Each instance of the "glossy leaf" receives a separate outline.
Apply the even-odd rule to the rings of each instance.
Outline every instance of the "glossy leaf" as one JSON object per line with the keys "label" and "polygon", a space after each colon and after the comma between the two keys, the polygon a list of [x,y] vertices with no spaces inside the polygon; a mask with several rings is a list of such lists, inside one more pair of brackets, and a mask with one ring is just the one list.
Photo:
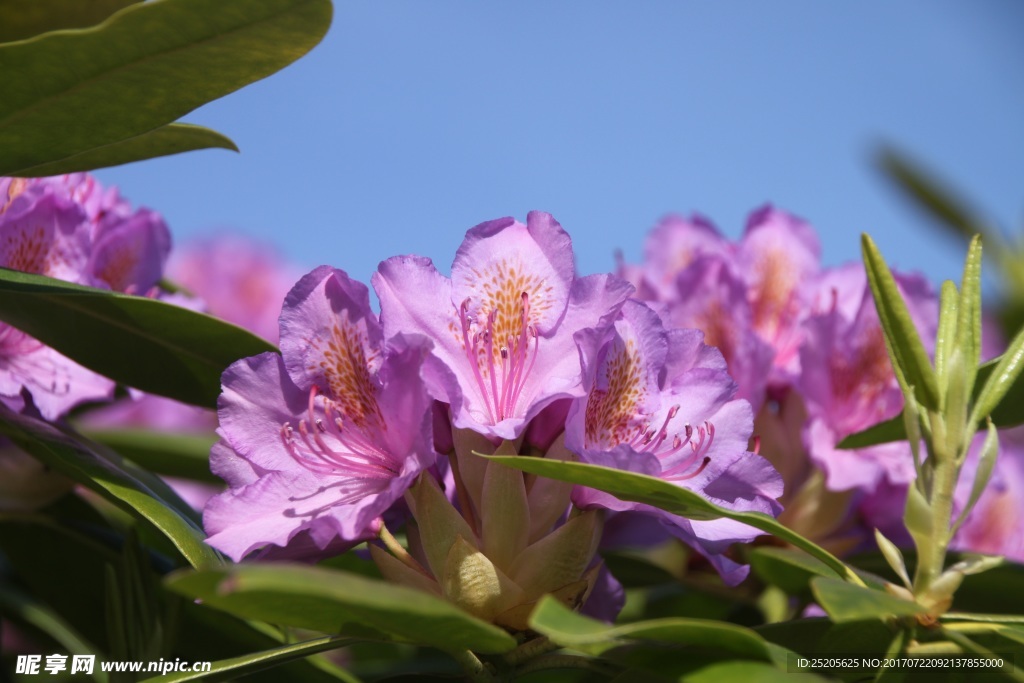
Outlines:
{"label": "glossy leaf", "polygon": [[534,457],[512,456],[481,456],[519,470],[558,480],[591,487],[611,494],[622,500],[647,504],[688,519],[699,520],[727,518],[742,522],[786,541],[819,560],[838,576],[858,584],[863,583],[851,569],[830,553],[763,513],[733,511],[716,505],[694,492],[657,478],[621,470],[583,463],[559,461]]}
{"label": "glossy leaf", "polygon": [[711,648],[729,653],[733,656],[769,662],[773,661],[774,648],[755,632],[749,629],[729,623],[704,619],[673,618],[659,619],[612,626],[576,613],[551,596],[545,596],[538,603],[530,619],[531,628],[547,637],[556,644],[593,655],[597,655],[630,641],[647,641],[691,645],[697,648]]}
{"label": "glossy leaf", "polygon": [[119,294],[7,269],[0,269],[0,319],[22,330],[81,364],[126,385],[188,403],[213,408],[220,393],[220,376],[229,364],[240,358],[275,349],[271,344],[243,329],[210,316],[152,299]]}
{"label": "glossy leaf", "polygon": [[88,488],[134,516],[152,524],[168,538],[188,562],[196,567],[215,566],[220,563],[218,555],[203,542],[205,537],[194,512],[158,477],[137,467],[99,445],[73,435],[43,421],[17,414],[0,404],[0,432],[21,448],[49,466]]}
{"label": "glossy leaf", "polygon": [[926,408],[937,409],[939,405],[939,394],[936,376],[927,352],[922,343],[909,312],[891,272],[870,236],[864,234],[862,238],[863,257],[874,301],[885,336],[887,348],[894,367],[914,389],[919,402]]}
{"label": "glossy leaf", "polygon": [[179,572],[169,578],[168,585],[173,590],[241,617],[324,632],[380,638],[383,633],[399,640],[437,647],[449,651],[469,649],[481,653],[496,653],[511,650],[516,641],[504,630],[475,618],[446,601],[423,592],[390,583],[343,572],[305,566],[267,563],[256,565],[239,565],[229,569]]}
{"label": "glossy leaf", "polygon": [[142,0],[0,0],[0,43],[27,39],[46,32],[65,29],[85,28],[100,23],[116,12]]}
{"label": "glossy leaf", "polygon": [[0,72],[8,75],[0,105],[0,175],[7,175],[43,164],[62,161],[86,151],[123,141],[166,125],[199,106],[274,73],[302,56],[320,41],[329,26],[332,9],[330,0],[234,0],[225,3],[202,0],[158,0],[140,3],[122,11],[103,24],[88,29],[47,34],[25,41],[0,45]]}
{"label": "glossy leaf", "polygon": [[239,151],[234,142],[218,132],[201,126],[181,123],[171,123],[142,134],[79,153],[61,160],[21,169],[11,175],[42,177],[109,167],[152,158],[199,150],[216,148]]}
{"label": "glossy leaf", "polygon": [[187,681],[202,681],[230,680],[256,672],[272,668],[282,664],[318,653],[339,648],[352,643],[351,639],[335,636],[314,639],[294,644],[285,645],[273,649],[213,662],[209,672],[176,672],[144,679],[143,683],[155,683],[159,681],[169,683],[183,683]]}
{"label": "glossy leaf", "polygon": [[918,604],[901,599],[879,590],[858,586],[829,577],[817,577],[811,581],[812,591],[817,601],[833,621],[838,623],[859,621],[890,616],[914,616],[926,613],[926,609]]}
{"label": "glossy leaf", "polygon": [[222,482],[210,472],[209,451],[218,438],[213,434],[190,434],[178,432],[172,433],[138,429],[118,430],[86,430],[82,433],[92,440],[107,446],[137,464],[154,473],[216,483]]}

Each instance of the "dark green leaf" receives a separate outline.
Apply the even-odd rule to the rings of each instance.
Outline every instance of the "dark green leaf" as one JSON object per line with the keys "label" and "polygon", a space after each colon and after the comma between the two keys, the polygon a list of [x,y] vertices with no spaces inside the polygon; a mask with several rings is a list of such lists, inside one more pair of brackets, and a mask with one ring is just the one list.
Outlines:
{"label": "dark green leaf", "polygon": [[0,431],[17,445],[49,466],[88,488],[134,516],[147,521],[161,531],[194,567],[214,566],[220,563],[217,554],[204,543],[205,534],[201,530],[194,512],[165,484],[156,476],[122,459],[116,454],[79,436],[74,436],[40,420],[17,414],[0,404]]}
{"label": "dark green leaf", "polygon": [[82,431],[85,436],[112,449],[150,471],[161,475],[181,477],[213,483],[221,483],[220,479],[210,472],[209,451],[218,438],[213,434],[194,434],[162,432],[138,429]]}
{"label": "dark green leaf", "polygon": [[320,41],[329,26],[332,9],[330,0],[233,0],[227,3],[204,0],[158,0],[134,5],[99,26],[83,30],[46,34],[27,41],[0,45],[0,72],[5,74],[4,95],[0,102],[0,175],[7,175],[131,138],[166,125],[199,106],[274,73],[302,56]]}
{"label": "dark green leaf", "polygon": [[351,643],[350,639],[334,636],[314,639],[295,644],[286,645],[269,650],[213,662],[209,672],[188,672],[170,673],[146,679],[143,683],[155,683],[159,681],[174,683],[199,680],[210,681],[230,680],[321,652],[339,648]]}
{"label": "dark green leaf", "polygon": [[445,601],[421,591],[348,573],[304,566],[266,563],[257,565],[239,565],[229,569],[181,572],[171,576],[168,583],[171,589],[242,617],[320,631],[378,638],[385,633],[400,640],[432,646],[448,651],[469,650],[484,653],[506,652],[515,646],[515,640],[504,630],[476,618]]}
{"label": "dark green leaf", "polygon": [[890,595],[882,591],[854,585],[831,577],[818,577],[811,580],[812,591],[817,601],[833,621],[839,623],[891,616],[913,616],[924,614],[927,610],[918,604]]}
{"label": "dark green leaf", "polygon": [[784,540],[819,560],[839,576],[858,584],[863,583],[847,566],[830,553],[767,515],[755,512],[738,512],[717,506],[694,492],[657,478],[616,469],[576,462],[566,462],[534,457],[512,456],[481,456],[525,472],[594,488],[611,494],[622,500],[648,504],[676,515],[695,520],[727,518],[742,522]]}
{"label": "dark green leaf", "polygon": [[918,400],[924,407],[934,410],[939,407],[939,393],[934,370],[894,278],[883,258],[871,238],[866,234],[861,236],[863,257],[874,301],[885,336],[887,348],[895,370],[905,378],[906,383],[913,387]]}
{"label": "dark green leaf", "polygon": [[545,596],[538,603],[530,619],[530,627],[547,637],[556,644],[593,655],[597,655],[630,641],[652,641],[689,645],[699,648],[711,648],[728,653],[732,656],[769,662],[773,661],[774,647],[752,630],[729,623],[704,619],[671,618],[645,621],[616,626],[612,626],[576,613],[551,596]]}
{"label": "dark green leaf", "polygon": [[114,13],[141,0],[0,0],[0,43],[26,39],[49,31],[89,27],[101,22]]}
{"label": "dark green leaf", "polygon": [[0,318],[90,369],[138,389],[204,407],[215,407],[220,391],[220,377],[225,368],[237,359],[276,349],[267,342],[243,329],[209,316],[153,299],[119,294],[7,269],[0,269]]}
{"label": "dark green leaf", "polygon": [[55,611],[5,582],[0,582],[0,613],[20,624],[33,627],[43,632],[71,654],[94,654],[98,651],[95,646],[87,641],[68,624]]}
{"label": "dark green leaf", "polygon": [[172,123],[139,135],[82,152],[57,161],[22,169],[13,175],[25,177],[42,177],[109,167],[157,157],[205,149],[217,148],[238,151],[237,146],[226,136],[205,127],[181,123]]}
{"label": "dark green leaf", "polygon": [[791,594],[807,593],[810,589],[810,580],[817,576],[835,576],[834,572],[821,562],[805,553],[782,548],[768,547],[758,547],[751,550],[748,557],[752,569],[765,582],[779,587]]}

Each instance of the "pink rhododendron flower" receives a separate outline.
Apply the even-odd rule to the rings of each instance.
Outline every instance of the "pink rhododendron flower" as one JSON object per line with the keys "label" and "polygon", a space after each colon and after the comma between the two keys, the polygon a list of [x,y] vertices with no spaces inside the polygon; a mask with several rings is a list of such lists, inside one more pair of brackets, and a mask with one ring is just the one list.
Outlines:
{"label": "pink rhododendron flower", "polygon": [[[915,475],[908,445],[903,442],[884,444],[863,449],[842,450],[835,447],[843,438],[894,416],[902,409],[903,399],[889,360],[883,333],[862,266],[855,264],[832,270],[823,276],[818,287],[818,312],[805,323],[806,338],[801,350],[801,374],[797,384],[807,406],[808,421],[805,427],[805,442],[812,460],[825,472],[827,487],[832,490],[859,488],[871,492],[884,480],[896,485],[907,484]],[[937,320],[937,301],[924,279],[897,274],[896,279],[926,346],[934,337]]]}
{"label": "pink rhododendron flower", "polygon": [[576,277],[570,238],[548,213],[530,212],[526,226],[510,218],[486,222],[470,229],[455,258],[450,279],[441,275],[427,258],[398,256],[382,263],[372,279],[381,303],[381,318],[386,337],[399,333],[424,335],[434,343],[427,381],[433,397],[450,405],[455,427],[473,429],[492,438],[512,439],[520,435],[529,421],[555,400],[583,395],[582,366],[575,335],[596,326],[606,325],[632,289],[625,282],[606,276]]}
{"label": "pink rhododendron flower", "polygon": [[[89,175],[78,174],[42,179],[0,178],[0,266],[86,285],[142,294],[159,280],[170,243],[168,230],[159,216],[146,210],[134,211],[111,190],[104,192]],[[114,383],[84,368],[18,330],[0,322],[0,395],[9,399],[25,391],[45,419],[53,420],[82,402],[110,398]]]}
{"label": "pink rhododendron flower", "polygon": [[338,540],[354,543],[377,534],[376,521],[436,457],[431,447],[432,402],[420,377],[430,344],[422,339],[399,336],[385,340],[379,323],[369,306],[368,289],[337,270],[322,266],[301,279],[287,297],[281,317],[281,355],[268,353],[236,362],[225,372],[219,410],[221,440],[211,452],[211,469],[228,482],[230,490],[212,499],[203,514],[210,544],[238,560],[261,546],[283,546],[304,533],[321,549]]}
{"label": "pink rhododendron flower", "polygon": [[663,304],[665,320],[676,327],[694,327],[705,332],[708,344],[719,347],[740,387],[738,394],[759,408],[769,385],[789,385],[799,369],[798,351],[802,337],[800,324],[808,309],[808,293],[803,285],[819,271],[820,247],[815,233],[803,220],[768,205],[750,214],[743,237],[734,243],[722,236],[710,221],[698,215],[689,220],[674,216],[664,219],[648,237],[642,269],[626,267],[621,272],[637,286],[639,297]]}
{"label": "pink rhododendron flower", "polygon": [[[665,330],[659,317],[645,305],[632,301],[625,304],[596,357],[589,394],[573,402],[567,418],[566,446],[585,461],[655,476],[700,493],[714,503],[737,510],[754,510],[775,515],[781,510],[776,500],[782,493],[782,479],[766,460],[746,450],[752,427],[752,412],[749,402],[735,399],[736,384],[729,376],[721,353],[703,343],[700,331],[679,329]],[[658,516],[671,530],[710,558],[728,582],[736,583],[744,577],[747,571],[721,555],[732,542],[749,540],[762,532],[729,520],[691,521],[645,506],[622,502],[604,493],[578,488],[573,501],[581,507],[599,506],[617,510],[639,510]]]}
{"label": "pink rhododendron flower", "polygon": [[205,303],[204,309],[212,315],[245,328],[274,343],[278,341],[278,319],[285,296],[302,273],[286,262],[270,246],[239,235],[223,234],[216,237],[191,241],[175,251],[168,265],[168,277]]}

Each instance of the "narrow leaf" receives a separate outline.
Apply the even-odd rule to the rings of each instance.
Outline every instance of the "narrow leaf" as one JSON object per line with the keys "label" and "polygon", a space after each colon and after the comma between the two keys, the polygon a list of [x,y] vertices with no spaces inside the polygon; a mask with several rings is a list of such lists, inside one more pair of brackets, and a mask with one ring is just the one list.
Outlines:
{"label": "narrow leaf", "polygon": [[199,567],[220,565],[218,555],[204,543],[205,536],[193,511],[160,479],[81,437],[69,434],[46,422],[15,413],[0,403],[0,431],[17,445],[49,466],[88,488],[134,516],[152,524],[164,534],[193,566]]}
{"label": "narrow leaf", "polygon": [[218,438],[212,434],[195,434],[162,432],[138,429],[118,430],[84,430],[82,435],[110,448],[148,470],[161,475],[180,477],[218,484],[222,481],[210,472],[209,451]]}
{"label": "narrow leaf", "polygon": [[982,233],[985,237],[986,241],[990,241],[990,236],[982,222],[973,216],[973,212],[963,202],[915,163],[892,148],[884,148],[879,155],[879,163],[884,172],[920,207],[932,216],[941,226],[945,227],[964,240],[970,240],[975,234]]}
{"label": "narrow leaf", "polygon": [[894,368],[904,376],[907,383],[914,386],[919,401],[924,407],[934,410],[939,407],[939,393],[934,370],[894,278],[877,247],[868,235],[864,234],[862,238],[862,252],[874,301],[885,335],[886,343]]}
{"label": "narrow leaf", "polygon": [[586,463],[556,461],[543,458],[515,456],[481,456],[525,472],[591,487],[609,493],[622,500],[648,504],[676,515],[695,520],[729,518],[769,533],[801,549],[821,561],[839,576],[857,584],[862,584],[861,579],[848,567],[832,554],[765,514],[756,512],[737,512],[716,505],[694,492],[654,477]]}
{"label": "narrow leaf", "polygon": [[957,329],[959,294],[954,283],[947,279],[942,285],[940,296],[940,303],[939,320],[936,339],[935,362],[936,375],[940,386],[945,386],[949,356],[952,351]]}
{"label": "narrow leaf", "polygon": [[220,376],[227,366],[237,359],[276,349],[267,342],[243,329],[212,317],[153,299],[131,296],[73,284],[42,276],[0,268],[0,319],[20,329],[86,367],[124,384],[191,404],[213,408],[220,393]]}
{"label": "narrow leaf", "polygon": [[855,585],[829,577],[818,577],[811,581],[812,591],[818,603],[826,611],[833,622],[839,623],[894,616],[914,616],[927,612],[923,606],[896,597],[881,591]]}
{"label": "narrow leaf", "polygon": [[43,164],[20,169],[10,175],[25,177],[43,177],[110,167],[142,160],[197,150],[219,148],[238,152],[238,148],[229,138],[213,130],[200,126],[182,123],[172,123],[138,135]]}
{"label": "narrow leaf", "polygon": [[31,40],[0,45],[0,73],[6,74],[4,96],[0,101],[0,175],[38,166],[131,138],[166,125],[199,106],[274,73],[302,56],[320,41],[329,26],[332,9],[330,0],[237,0],[215,3],[204,0],[159,0],[132,5],[98,26],[83,30],[45,34]]}
{"label": "narrow leaf", "polygon": [[230,680],[315,654],[339,648],[357,641],[337,636],[328,636],[233,658],[212,662],[209,672],[186,672],[170,673],[145,679],[142,683],[181,683],[200,680],[209,681]]}
{"label": "narrow leaf", "polygon": [[27,39],[43,33],[56,30],[82,28],[92,26],[101,22],[114,13],[141,0],[24,0],[0,0],[0,42],[8,42]]}
{"label": "narrow leaf", "polygon": [[968,394],[972,392],[981,351],[981,325],[982,319],[981,296],[981,285],[982,243],[980,235],[975,235],[971,240],[965,260],[961,286],[956,337],[956,344],[965,355],[966,376],[965,387]]}
{"label": "narrow leaf", "polygon": [[262,563],[215,570],[177,572],[167,579],[170,589],[246,619],[257,619],[277,624],[357,636],[372,631],[369,635],[378,639],[385,633],[398,640],[437,647],[449,651],[469,649],[481,653],[499,653],[513,649],[516,641],[504,630],[475,618],[446,601],[421,591],[340,571],[297,565]]}
{"label": "narrow leaf", "polygon": [[875,533],[876,542],[883,556],[889,565],[908,589],[912,589],[912,585],[907,570],[905,562],[901,553],[897,546],[884,536],[880,530],[876,528]]}
{"label": "narrow leaf", "polygon": [[970,514],[979,499],[986,489],[991,477],[999,450],[998,431],[989,419],[986,436],[983,444],[969,498],[959,515],[950,531],[950,537],[954,536],[960,527]]}
{"label": "narrow leaf", "polygon": [[[986,376],[979,370],[978,380],[982,387],[971,411],[971,424],[978,424],[990,414],[996,423],[1002,426],[1024,422],[1024,410],[1021,403],[1024,398],[1024,381],[1021,381],[1021,373],[1024,368],[1024,328],[1010,342],[1006,351],[996,362],[990,374]],[[1008,410],[998,410],[1004,402]],[[1011,416],[1018,419],[1011,422],[1006,419]]]}
{"label": "narrow leaf", "polygon": [[753,548],[749,554],[749,562],[754,572],[764,581],[794,595],[809,591],[810,580],[817,576],[835,576],[835,573],[820,561],[800,551],[769,546]]}
{"label": "narrow leaf", "polygon": [[737,657],[772,662],[770,645],[757,633],[742,626],[705,619],[665,618],[613,626],[576,613],[551,596],[546,596],[539,601],[530,619],[530,627],[547,637],[556,644],[593,655],[597,655],[632,641],[648,641],[689,645],[700,648],[711,648],[728,651]]}

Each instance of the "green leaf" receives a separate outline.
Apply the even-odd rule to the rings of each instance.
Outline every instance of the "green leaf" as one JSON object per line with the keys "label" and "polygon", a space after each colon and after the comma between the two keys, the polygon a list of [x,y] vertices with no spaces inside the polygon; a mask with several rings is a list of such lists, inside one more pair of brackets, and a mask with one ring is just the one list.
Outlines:
{"label": "green leaf", "polygon": [[140,1],[135,0],[0,0],[0,43],[27,39],[46,32],[64,29],[82,28],[98,24],[117,11]]}
{"label": "green leaf", "polygon": [[599,655],[608,650],[636,640],[691,645],[698,648],[712,648],[737,657],[772,662],[774,647],[752,630],[729,623],[704,619],[670,618],[644,621],[617,626],[612,626],[574,612],[552,596],[545,596],[538,603],[530,619],[530,628],[548,637],[555,644],[593,655]]}
{"label": "green leaf", "polygon": [[938,381],[941,387],[946,385],[946,374],[949,361],[957,331],[959,296],[956,286],[952,281],[947,280],[942,283],[940,298],[940,305],[939,320],[936,337],[935,368]]}
{"label": "green leaf", "polygon": [[217,148],[239,152],[235,143],[225,136],[213,130],[200,126],[182,123],[172,123],[138,135],[79,153],[60,160],[22,169],[13,175],[25,177],[37,177],[50,176],[109,167],[157,157],[177,154],[190,151]]}
{"label": "green leaf", "polygon": [[220,375],[234,360],[276,349],[271,344],[243,329],[212,317],[153,299],[131,296],[73,284],[51,278],[0,268],[0,318],[90,369],[138,389],[204,407],[215,407],[220,391]]}
{"label": "green leaf", "polygon": [[0,432],[8,437],[18,446],[49,466],[88,488],[132,515],[152,524],[169,539],[187,561],[195,567],[215,566],[220,563],[218,555],[204,543],[205,535],[199,525],[196,514],[160,479],[98,445],[59,429],[53,425],[12,411],[0,403]]}
{"label": "green leaf", "polygon": [[874,425],[862,431],[849,435],[841,440],[836,446],[840,449],[858,449],[880,444],[903,440],[907,439],[903,411],[899,415]]}
{"label": "green leaf", "polygon": [[895,370],[905,378],[907,384],[912,385],[919,402],[928,409],[937,410],[939,405],[939,392],[935,373],[909,312],[891,272],[870,236],[863,234],[862,239],[862,252],[874,301],[885,336],[887,348]]}
{"label": "green leaf", "polygon": [[927,611],[924,607],[912,602],[898,598],[882,591],[855,585],[829,577],[817,577],[811,581],[812,591],[817,601],[835,623],[839,623],[891,616],[917,616]]}
{"label": "green leaf", "polygon": [[195,434],[163,432],[139,429],[118,430],[83,430],[84,436],[110,448],[148,470],[161,475],[180,477],[218,484],[222,481],[210,472],[209,451],[218,438],[213,434]]}
{"label": "green leaf", "polygon": [[956,235],[965,240],[970,240],[975,234],[982,233],[986,241],[990,241],[990,236],[984,224],[976,218],[966,204],[915,163],[894,149],[886,147],[882,149],[878,160],[881,168],[916,204],[932,216],[939,224],[949,229]]}
{"label": "green leaf", "polygon": [[836,574],[820,561],[802,552],[783,548],[769,547],[756,547],[749,552],[748,557],[751,567],[758,576],[767,583],[780,587],[786,592],[794,595],[809,592],[811,579],[817,576],[827,576],[832,577]]}
{"label": "green leaf", "polygon": [[142,683],[155,683],[159,681],[169,683],[181,683],[188,681],[203,680],[207,681],[230,680],[321,652],[336,649],[354,642],[350,639],[336,636],[329,636],[283,646],[269,650],[213,662],[209,672],[186,672],[170,673],[145,679]]}
{"label": "green leaf", "polygon": [[694,492],[657,478],[616,469],[576,462],[557,461],[543,458],[518,456],[480,456],[519,470],[553,479],[591,487],[609,493],[622,500],[648,504],[671,513],[693,520],[704,520],[727,518],[742,522],[786,541],[821,561],[840,577],[858,584],[863,583],[851,569],[829,552],[793,531],[766,514],[755,512],[737,512],[716,505]]}
{"label": "green leaf", "polygon": [[48,163],[61,161],[90,150],[126,140],[164,126],[196,108],[277,71],[304,55],[321,40],[330,23],[332,8],[330,0],[233,0],[227,3],[204,0],[159,0],[132,5],[94,28],[46,34],[30,40],[0,45],[0,73],[5,73],[4,96],[0,101],[0,176]]}
{"label": "green leaf", "polygon": [[[977,425],[989,414],[998,425],[1007,426],[1024,422],[1024,411],[1021,407],[1024,399],[1024,381],[1021,381],[1021,374],[1024,369],[1024,328],[1012,340],[1004,354],[992,363],[987,364],[982,368],[991,367],[991,371],[986,375],[979,370],[978,382],[982,387],[974,403],[971,414],[971,423]],[[1013,422],[1006,421],[1011,415],[1017,419]]]}
{"label": "green leaf", "polygon": [[973,390],[977,366],[980,361],[982,312],[981,301],[981,287],[982,241],[978,234],[971,239],[965,261],[959,300],[957,329],[954,342],[963,351],[968,374],[965,383],[968,394]]}
{"label": "green leaf", "polygon": [[447,602],[424,592],[344,572],[297,565],[263,563],[258,565],[240,565],[227,569],[179,572],[169,577],[168,585],[170,589],[241,617],[330,633],[342,633],[355,636],[364,635],[371,629],[370,637],[379,638],[383,633],[404,641],[437,647],[446,651],[471,650],[482,653],[501,653],[515,648],[515,640],[504,630],[475,618]]}
{"label": "green leaf", "polygon": [[[97,650],[96,646],[88,642],[79,634],[55,611],[4,581],[0,583],[0,613],[20,623],[40,630],[71,654],[95,654]],[[107,677],[101,673],[103,680]]]}

